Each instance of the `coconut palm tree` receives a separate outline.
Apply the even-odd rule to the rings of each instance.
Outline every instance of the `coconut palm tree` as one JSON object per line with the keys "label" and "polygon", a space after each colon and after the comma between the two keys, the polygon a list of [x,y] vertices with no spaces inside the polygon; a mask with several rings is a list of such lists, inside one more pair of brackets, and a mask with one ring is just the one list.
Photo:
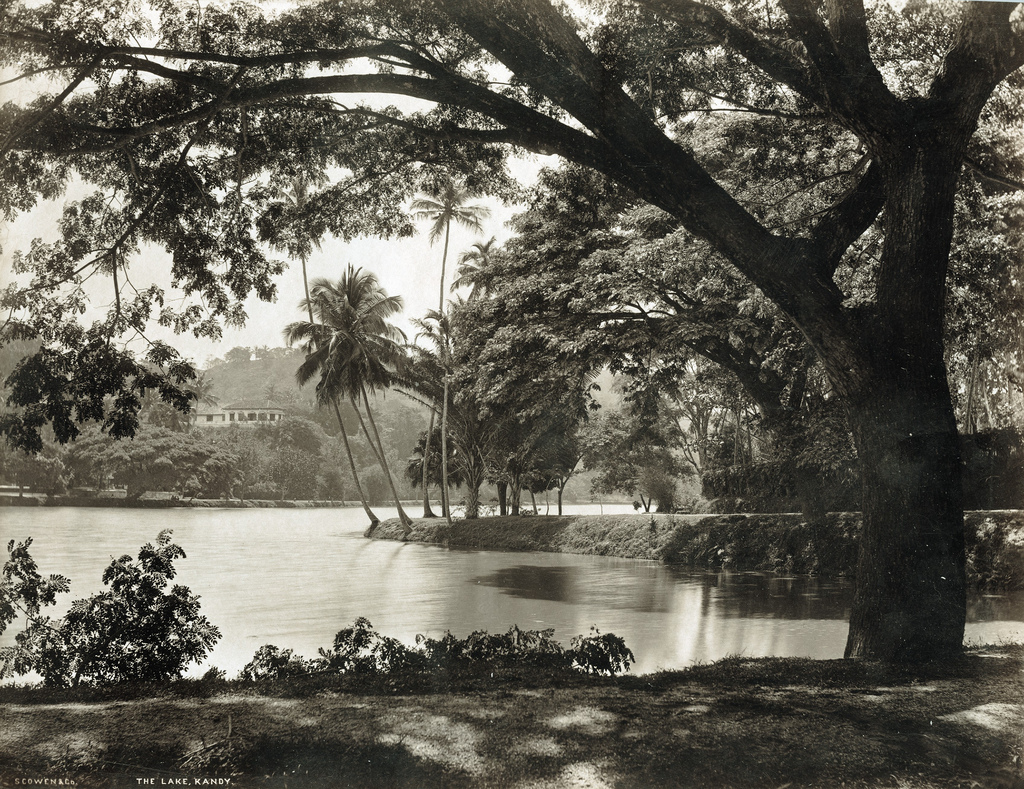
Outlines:
{"label": "coconut palm tree", "polygon": [[[482,220],[489,216],[490,212],[486,206],[466,204],[474,195],[463,185],[449,178],[439,189],[412,201],[411,208],[414,218],[431,220],[432,224],[428,235],[431,245],[444,236],[440,280],[438,313],[444,313],[445,282],[446,264],[450,238],[450,228],[453,221],[477,232],[482,232]],[[424,499],[424,517],[434,517],[429,504],[425,464],[423,481]],[[434,414],[431,410],[425,450],[426,457],[430,455],[430,438],[433,432]],[[450,518],[446,502],[447,480],[443,486],[442,501],[445,517]],[[447,400],[442,405],[442,415],[446,411]]]}
{"label": "coconut palm tree", "polygon": [[[456,395],[451,394],[452,382],[457,381],[449,317],[431,310],[423,320],[414,319],[413,324],[420,330],[416,339],[428,342],[410,346],[411,362],[398,384],[398,390],[433,411],[442,409],[444,401],[449,405],[443,414],[444,431],[438,430],[436,438],[443,450],[427,456],[428,448],[425,435],[416,450],[419,457],[410,461],[407,472],[414,468],[419,479],[426,464],[430,480],[441,484],[443,501],[448,489],[443,482],[447,463],[448,484],[465,485],[466,493],[465,518],[473,519],[479,516],[479,492],[484,480],[499,425],[497,421],[485,415],[482,405],[471,392],[464,389]],[[424,464],[423,457],[429,457],[431,462]],[[444,395],[446,384],[449,388],[448,397]]]}
{"label": "coconut palm tree", "polygon": [[[300,173],[293,177],[288,187],[284,190],[282,199],[272,204],[260,222],[260,239],[269,243],[275,249],[286,252],[289,256],[300,259],[306,304],[309,305],[310,294],[307,271],[307,262],[314,248],[319,248],[319,237],[323,229],[310,226],[308,218],[304,216],[304,211],[311,195],[311,182],[305,174]],[[313,323],[313,316],[310,308],[309,319]]]}
{"label": "coconut palm tree", "polygon": [[412,214],[415,219],[426,219],[432,222],[428,236],[430,243],[434,243],[443,236],[444,240],[441,269],[438,312],[444,311],[446,261],[448,252],[450,236],[450,228],[453,221],[476,232],[482,232],[482,220],[490,215],[489,209],[481,205],[467,205],[473,194],[462,185],[452,180],[448,180],[437,190],[414,200],[411,205]]}
{"label": "coconut palm tree", "polygon": [[[413,323],[420,331],[416,339],[427,339],[433,347],[432,351],[423,355],[432,357],[441,378],[441,424],[440,428],[442,477],[441,492],[442,511],[450,527],[451,519],[448,491],[449,482],[448,473],[448,461],[447,430],[449,394],[452,361],[451,330],[449,319],[443,312],[430,310],[424,320],[414,319]],[[428,432],[424,444],[424,458],[430,458],[430,435]],[[425,462],[422,468],[423,481],[426,486],[428,466]],[[433,428],[433,419],[431,419],[431,431]]]}
{"label": "coconut palm tree", "polygon": [[[316,395],[318,403],[332,406],[338,420],[349,461],[364,508],[374,525],[377,521],[363,498],[337,401],[339,397],[347,397],[354,408],[367,442],[380,465],[393,495],[404,530],[408,534],[411,522],[401,505],[370,405],[369,393],[385,389],[392,384],[396,369],[404,364],[404,334],[388,320],[402,309],[401,297],[387,295],[374,275],[349,265],[338,282],[315,278],[310,287],[310,298],[301,305],[312,313],[316,320],[295,322],[286,327],[284,334],[288,344],[301,343],[307,356],[295,375],[302,386],[317,376]],[[364,422],[360,408],[360,398],[368,419]]]}
{"label": "coconut palm tree", "polygon": [[489,289],[484,277],[487,267],[491,264],[496,238],[492,236],[487,242],[475,242],[470,249],[460,254],[457,260],[458,268],[456,277],[451,286],[452,293],[463,287],[470,287],[471,291],[468,297],[470,301],[488,295]]}
{"label": "coconut palm tree", "polygon": [[195,379],[187,388],[198,404],[212,406],[216,406],[220,400],[213,393],[214,387],[214,383],[207,375],[205,371],[200,371]]}

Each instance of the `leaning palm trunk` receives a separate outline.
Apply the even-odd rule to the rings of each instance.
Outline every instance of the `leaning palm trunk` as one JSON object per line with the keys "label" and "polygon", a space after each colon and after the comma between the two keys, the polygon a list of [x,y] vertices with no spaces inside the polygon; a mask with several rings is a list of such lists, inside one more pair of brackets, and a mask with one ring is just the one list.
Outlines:
{"label": "leaning palm trunk", "polygon": [[344,446],[358,495],[365,512],[371,523],[370,528],[373,529],[379,524],[379,520],[370,508],[367,501],[361,486],[345,428],[336,399],[332,398],[331,400],[338,422]]}
{"label": "leaning palm trunk", "polygon": [[310,323],[315,323],[314,319],[310,297],[307,273],[307,255],[301,253],[300,258],[304,288],[305,300],[307,305]]}
{"label": "leaning palm trunk", "polygon": [[375,456],[384,473],[396,505],[398,516],[403,527],[403,533],[407,536],[410,532],[411,520],[403,508],[385,457],[382,443],[372,413],[365,388],[362,388],[362,395],[365,405],[367,416],[373,435],[370,434],[358,408],[353,396],[351,400],[360,421],[360,425]]}

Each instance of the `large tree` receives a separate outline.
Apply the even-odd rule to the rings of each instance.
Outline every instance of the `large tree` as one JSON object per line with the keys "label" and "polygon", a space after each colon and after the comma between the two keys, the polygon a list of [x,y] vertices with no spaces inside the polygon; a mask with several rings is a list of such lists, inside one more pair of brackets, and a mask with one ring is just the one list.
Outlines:
{"label": "large tree", "polygon": [[[993,169],[971,157],[972,136],[992,94],[1024,63],[1024,41],[1014,3],[907,4],[900,10],[854,0],[779,0],[778,5],[661,0],[609,1],[571,11],[544,0],[367,0],[353,4],[305,2],[269,21],[255,6],[214,7],[155,3],[155,14],[118,1],[101,8],[43,4],[8,4],[1,27],[3,62],[25,74],[48,74],[55,85],[31,105],[3,110],[3,208],[11,214],[62,192],[74,173],[100,190],[65,213],[62,240],[21,259],[22,270],[35,273],[34,292],[8,292],[6,302],[27,314],[17,333],[82,347],[40,317],[40,304],[57,301],[52,287],[95,267],[116,279],[142,240],[156,241],[174,251],[174,278],[210,299],[217,315],[232,315],[232,298],[253,288],[269,297],[275,265],[258,250],[248,229],[264,204],[257,176],[313,142],[343,160],[333,200],[364,196],[361,224],[327,228],[345,233],[380,226],[395,232],[395,193],[410,189],[409,162],[446,163],[480,179],[505,144],[559,156],[600,171],[678,219],[752,281],[791,318],[818,356],[846,407],[862,468],[864,528],[847,654],[909,661],[960,652],[965,618],[965,563],[958,438],[943,356],[942,328],[955,192],[964,165]],[[800,226],[769,226],[711,174],[690,143],[702,115],[725,109],[759,115],[796,139],[824,126],[863,156],[841,179],[828,206]],[[52,408],[50,399],[95,403],[61,380],[83,381],[90,357],[71,363],[49,351],[28,365],[55,386],[20,391],[18,404],[44,403],[31,424],[9,422],[8,432],[23,437],[54,412],[65,438],[71,409]],[[844,254],[881,213],[884,229],[870,299],[850,299],[834,275]],[[339,101],[344,94],[402,94],[434,104],[415,114]],[[108,330],[135,324],[154,299],[141,296],[111,313]],[[120,394],[135,370],[123,364],[101,384]],[[753,155],[747,175],[754,178],[761,163]],[[905,43],[893,33],[912,30]]]}

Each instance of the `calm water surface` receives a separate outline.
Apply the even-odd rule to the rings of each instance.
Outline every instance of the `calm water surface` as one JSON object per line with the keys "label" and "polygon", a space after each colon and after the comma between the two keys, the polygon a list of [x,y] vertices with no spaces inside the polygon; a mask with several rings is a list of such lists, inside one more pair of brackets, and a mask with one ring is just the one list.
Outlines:
{"label": "calm water surface", "polygon": [[[468,551],[364,539],[365,517],[360,509],[143,510],[75,508],[0,508],[0,539],[34,538],[32,552],[43,574],[58,573],[72,578],[72,590],[56,613],[63,613],[70,601],[102,590],[101,573],[112,558],[132,553],[167,527],[186,552],[177,579],[202,597],[202,611],[224,634],[208,662],[234,675],[264,643],[290,648],[308,657],[332,642],[335,633],[362,615],[379,631],[412,644],[417,632],[436,637],[449,630],[459,637],[479,629],[502,633],[514,624],[524,629],[552,628],[561,643],[594,627],[621,635],[637,657],[636,673],[719,659],[727,655],[842,657],[853,586],[849,582],[758,573],[699,573],[644,561],[560,554]],[[972,599],[968,613],[968,641],[1024,640],[1024,592]],[[572,508],[571,512],[598,512],[597,506]],[[0,637],[0,643],[12,643],[13,629]],[[380,509],[381,518],[395,513]]]}

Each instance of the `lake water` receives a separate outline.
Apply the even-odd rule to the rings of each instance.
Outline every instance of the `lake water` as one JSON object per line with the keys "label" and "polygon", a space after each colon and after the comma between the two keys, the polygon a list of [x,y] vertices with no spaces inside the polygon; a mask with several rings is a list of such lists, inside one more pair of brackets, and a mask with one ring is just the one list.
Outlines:
{"label": "lake water", "polygon": [[[362,615],[380,632],[413,644],[417,632],[436,637],[448,630],[461,637],[476,629],[502,633],[514,624],[523,629],[555,628],[555,638],[567,646],[571,636],[588,633],[592,625],[623,637],[637,657],[636,674],[715,660],[728,655],[842,657],[853,586],[849,581],[755,573],[704,573],[665,566],[655,562],[535,552],[521,553],[450,550],[432,546],[363,539],[366,518],[361,509],[196,509],[4,508],[0,510],[0,536],[4,549],[9,539],[35,538],[31,551],[43,574],[58,573],[72,578],[72,590],[56,613],[63,613],[70,601],[102,590],[101,573],[113,557],[132,554],[167,527],[186,553],[175,582],[187,585],[202,598],[202,611],[224,634],[207,663],[235,675],[261,645],[274,644],[309,657],[332,642],[335,633]],[[972,599],[968,612],[968,642],[1024,641],[1024,592]],[[629,506],[604,506],[604,512],[631,512]],[[570,512],[598,512],[596,506],[570,508]],[[17,623],[0,640],[11,644]],[[394,512],[379,508],[378,516],[393,517]]]}

